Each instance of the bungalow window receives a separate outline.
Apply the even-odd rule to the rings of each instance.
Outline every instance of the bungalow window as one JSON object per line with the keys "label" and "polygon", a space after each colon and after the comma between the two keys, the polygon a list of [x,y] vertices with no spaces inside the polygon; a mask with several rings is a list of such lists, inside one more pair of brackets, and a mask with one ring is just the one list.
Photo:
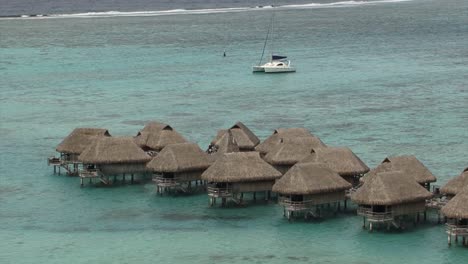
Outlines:
{"label": "bungalow window", "polygon": [[380,205],[377,205],[373,206],[373,212],[378,213],[382,213],[386,212],[386,206]]}
{"label": "bungalow window", "polygon": [[291,195],[291,201],[298,202],[302,202],[303,200],[303,195]]}
{"label": "bungalow window", "polygon": [[166,178],[173,179],[174,177],[174,173],[164,173],[163,177]]}

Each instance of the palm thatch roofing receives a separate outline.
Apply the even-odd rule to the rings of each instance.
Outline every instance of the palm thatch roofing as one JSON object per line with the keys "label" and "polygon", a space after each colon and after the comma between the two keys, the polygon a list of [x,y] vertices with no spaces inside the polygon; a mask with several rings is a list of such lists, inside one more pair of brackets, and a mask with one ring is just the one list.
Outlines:
{"label": "palm thatch roofing", "polygon": [[366,175],[362,178],[362,182],[373,176],[377,173],[387,171],[403,171],[405,176],[411,177],[419,183],[422,184],[436,181],[436,177],[430,172],[428,168],[423,165],[415,156],[411,155],[404,155],[400,156],[388,157],[382,161],[382,163],[372,170]]}
{"label": "palm thatch roofing", "polygon": [[458,193],[464,188],[468,186],[468,167],[463,170],[463,171],[460,175],[450,180],[441,188],[441,192],[445,194],[454,195]]}
{"label": "palm thatch roofing", "polygon": [[289,171],[274,184],[272,190],[277,193],[293,195],[305,195],[325,193],[340,191],[349,189],[353,186],[345,180],[339,175],[323,164],[313,163],[298,163],[292,167]]}
{"label": "palm thatch roofing", "polygon": [[231,131],[232,130],[228,130],[226,134],[225,132],[224,135],[215,143],[214,144],[216,147],[216,155],[227,153],[235,152],[239,152],[239,147]]}
{"label": "palm thatch roofing", "polygon": [[314,147],[325,147],[326,145],[317,137],[310,133],[309,129],[303,128],[277,128],[273,133],[273,134],[266,139],[261,143],[255,147],[255,150],[263,154],[270,152],[276,145],[280,144],[282,139],[293,138],[299,138],[308,137],[313,138],[314,143]]}
{"label": "palm thatch roofing", "polygon": [[369,167],[350,149],[347,147],[328,147],[324,148],[315,148],[315,155],[309,155],[300,162],[314,162],[326,164],[328,167],[342,176],[351,176],[363,174],[369,171]]}
{"label": "palm thatch roofing", "polygon": [[160,151],[166,146],[171,144],[184,143],[188,141],[169,125],[153,121],[147,124],[142,130],[138,132],[134,139],[138,146],[144,149],[150,149]]}
{"label": "palm thatch roofing", "polygon": [[224,134],[229,130],[230,130],[237,144],[240,149],[251,149],[253,150],[260,142],[259,138],[246,126],[241,122],[237,122],[237,123],[227,130],[220,130],[218,131],[216,137],[210,143],[214,144],[219,141]]}
{"label": "palm thatch roofing", "polygon": [[152,158],[144,152],[141,148],[136,145],[132,137],[98,137],[81,153],[78,159],[84,163],[93,164],[114,164],[145,163]]}
{"label": "palm thatch roofing", "polygon": [[381,172],[372,177],[368,178],[360,188],[356,192],[351,195],[351,199],[357,204],[374,205],[391,205],[415,202],[424,200],[429,198],[433,195],[410,177],[405,177],[401,171],[392,171],[388,172]]}
{"label": "palm thatch roofing", "polygon": [[280,178],[282,174],[261,158],[258,152],[234,152],[232,153],[226,153],[205,171],[202,175],[202,179],[211,182],[242,182],[263,181],[274,180]]}
{"label": "palm thatch roofing", "polygon": [[57,151],[62,153],[77,154],[81,154],[92,141],[97,137],[105,137],[103,136],[111,137],[107,129],[95,128],[75,128],[56,148]]}
{"label": "palm thatch roofing", "polygon": [[181,143],[177,144],[172,144],[167,146],[155,157],[148,163],[146,167],[151,170],[157,172],[175,173],[179,172],[204,170],[210,166],[211,162],[209,159],[208,154],[201,150],[197,144],[193,143]]}
{"label": "palm thatch roofing", "polygon": [[465,186],[464,188],[441,209],[443,214],[447,217],[449,218],[464,219],[468,219],[468,186]]}
{"label": "palm thatch roofing", "polygon": [[314,144],[310,144],[310,137],[300,137],[302,138],[286,139],[282,143],[278,144],[270,151],[264,156],[264,160],[273,165],[294,165],[308,156],[315,156]]}

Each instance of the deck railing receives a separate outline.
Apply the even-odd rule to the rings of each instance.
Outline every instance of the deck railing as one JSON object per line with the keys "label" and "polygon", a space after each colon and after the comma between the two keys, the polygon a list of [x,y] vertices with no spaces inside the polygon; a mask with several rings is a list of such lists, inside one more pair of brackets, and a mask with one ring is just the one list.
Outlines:
{"label": "deck railing", "polygon": [[223,188],[219,188],[214,186],[208,186],[207,189],[208,195],[212,197],[232,197],[233,191],[232,193],[232,188],[227,187]]}
{"label": "deck railing", "polygon": [[447,204],[449,200],[444,197],[440,197],[438,198],[433,198],[426,200],[426,207],[429,208],[440,209]]}
{"label": "deck railing", "polygon": [[167,178],[160,176],[158,176],[153,178],[153,182],[155,182],[158,186],[167,187],[174,187],[179,185],[178,179],[176,178]]}
{"label": "deck railing", "polygon": [[369,220],[374,221],[389,221],[393,220],[392,212],[374,212],[369,208],[363,208],[361,207],[357,209],[357,214],[363,216],[367,217]]}
{"label": "deck railing", "polygon": [[447,234],[451,235],[455,235],[468,236],[468,225],[458,225],[446,223],[446,230]]}
{"label": "deck railing", "polygon": [[79,177],[84,178],[94,178],[99,176],[98,170],[96,169],[84,169],[79,171]]}
{"label": "deck railing", "polygon": [[291,201],[290,199],[286,198],[280,198],[278,203],[284,206],[286,210],[291,211],[300,211],[307,210],[311,208],[317,204],[315,202],[311,200],[299,201]]}
{"label": "deck railing", "polygon": [[50,157],[48,157],[47,161],[49,166],[52,165],[61,165],[62,162],[60,158],[52,156]]}

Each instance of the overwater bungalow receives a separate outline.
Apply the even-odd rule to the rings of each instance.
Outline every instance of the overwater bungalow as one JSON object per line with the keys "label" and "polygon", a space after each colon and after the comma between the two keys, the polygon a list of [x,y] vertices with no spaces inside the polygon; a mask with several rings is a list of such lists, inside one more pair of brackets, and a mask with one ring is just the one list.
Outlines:
{"label": "overwater bungalow", "polygon": [[175,191],[190,192],[194,190],[198,185],[202,186],[201,175],[212,163],[209,158],[209,155],[199,148],[201,147],[194,143],[180,143],[168,145],[155,157],[147,164],[147,168],[155,174],[153,180],[156,184],[158,193],[162,193],[168,191]]}
{"label": "overwater bungalow", "polygon": [[225,205],[228,198],[238,204],[243,204],[243,193],[253,193],[253,198],[255,201],[257,192],[265,192],[265,199],[269,199],[272,187],[276,179],[280,178],[282,174],[261,158],[258,152],[235,152],[225,154],[220,158],[203,173],[201,178],[208,182],[208,195],[210,199],[210,205],[215,204],[217,198],[222,198],[222,205]]}
{"label": "overwater bungalow", "polygon": [[314,162],[326,164],[329,168],[336,172],[355,187],[359,184],[359,180],[363,175],[369,171],[369,167],[350,149],[347,147],[328,147],[324,148],[318,148],[314,149],[316,154],[306,157],[302,162]]}
{"label": "overwater bungalow", "polygon": [[279,171],[284,174],[293,166],[300,161],[309,156],[315,156],[315,141],[313,137],[302,137],[298,138],[291,138],[281,139],[281,143],[278,144],[262,158],[273,166]]}
{"label": "overwater bungalow", "polygon": [[416,221],[419,221],[419,213],[425,213],[425,209],[426,199],[431,198],[432,194],[419,184],[412,178],[404,175],[406,172],[396,171],[390,171],[388,172],[381,172],[367,179],[361,187],[354,192],[351,196],[352,201],[359,206],[357,211],[359,215],[363,216],[363,227],[366,228],[366,220],[369,224],[369,230],[373,230],[373,224],[386,224],[388,229],[392,225],[400,229],[406,216],[416,216]]}
{"label": "overwater bungalow", "polygon": [[225,133],[229,130],[232,134],[241,152],[250,151],[254,151],[256,146],[260,143],[259,139],[250,129],[241,122],[237,122],[237,123],[227,130],[219,130],[215,138],[211,141],[210,145],[213,145],[221,139]]}
{"label": "overwater bungalow", "polygon": [[404,176],[411,177],[428,190],[430,190],[430,184],[436,181],[436,177],[432,174],[430,170],[413,155],[405,155],[401,156],[388,157],[382,161],[382,163],[372,170],[365,176],[360,180],[364,181],[368,178],[371,177],[377,173],[387,171],[400,171],[404,172]]}
{"label": "overwater bungalow", "polygon": [[439,191],[449,199],[453,197],[458,193],[464,188],[468,186],[468,167],[464,169],[460,175],[448,181]]}
{"label": "overwater bungalow", "polygon": [[65,169],[69,175],[78,175],[79,166],[81,163],[78,159],[78,157],[86,148],[92,141],[98,137],[111,137],[107,129],[95,128],[76,128],[56,147],[56,151],[60,153],[60,157],[48,157],[48,165],[54,166],[54,172],[55,174],[58,167],[59,173],[61,167]]}
{"label": "overwater bungalow", "polygon": [[312,138],[311,141],[315,141],[312,144],[314,148],[323,147],[327,146],[317,137],[312,134],[308,129],[304,128],[278,128],[267,138],[257,146],[255,148],[256,151],[260,152],[262,156],[266,155],[270,151],[277,145],[280,144],[282,139],[299,138],[308,137]]}
{"label": "overwater bungalow", "polygon": [[153,121],[145,125],[145,126],[142,130],[138,132],[134,139],[137,145],[150,155],[153,156],[160,151],[166,146],[171,144],[184,143],[188,141],[169,125]]}
{"label": "overwater bungalow", "polygon": [[126,174],[130,174],[132,184],[134,179],[134,174],[143,175],[147,175],[146,163],[151,160],[151,157],[135,144],[133,138],[127,137],[98,137],[84,150],[78,158],[83,164],[83,170],[80,171],[79,175],[81,179],[81,185],[83,185],[83,180],[89,177],[90,183],[95,177],[105,184],[110,184],[109,176],[114,176],[114,182],[116,182],[118,176],[122,176],[122,180],[125,181]]}
{"label": "overwater bungalow", "polygon": [[447,225],[448,244],[451,245],[452,237],[454,237],[456,242],[458,242],[458,237],[462,237],[462,244],[468,247],[468,186],[465,186],[462,190],[457,193],[441,210],[444,215],[448,218]]}
{"label": "overwater bungalow", "polygon": [[228,130],[218,141],[211,145],[210,146],[206,152],[208,153],[210,158],[213,162],[217,159],[221,157],[226,153],[239,152],[239,147],[236,142],[231,130]]}
{"label": "overwater bungalow", "polygon": [[345,194],[346,190],[350,189],[352,185],[341,177],[337,173],[330,169],[327,165],[315,163],[299,163],[295,165],[274,184],[272,190],[280,195],[279,202],[284,208],[284,215],[289,219],[296,214],[302,213],[306,219],[309,215],[316,216],[320,216],[320,205],[329,205],[333,203],[340,206],[340,202],[346,200]]}

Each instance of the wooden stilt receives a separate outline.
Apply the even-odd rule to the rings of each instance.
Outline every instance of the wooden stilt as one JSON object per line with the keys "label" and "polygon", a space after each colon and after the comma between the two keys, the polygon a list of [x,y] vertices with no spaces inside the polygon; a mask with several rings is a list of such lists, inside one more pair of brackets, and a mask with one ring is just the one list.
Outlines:
{"label": "wooden stilt", "polygon": [[450,247],[451,243],[451,236],[452,235],[448,234],[448,244]]}
{"label": "wooden stilt", "polygon": [[347,207],[347,200],[344,200],[344,208],[346,211]]}
{"label": "wooden stilt", "polygon": [[421,222],[420,221],[420,214],[418,211],[416,218],[417,223]]}
{"label": "wooden stilt", "polygon": [[340,211],[341,209],[341,204],[339,201],[337,204],[337,211]]}
{"label": "wooden stilt", "polygon": [[364,216],[363,219],[363,229],[366,229],[366,220]]}
{"label": "wooden stilt", "polygon": [[253,200],[256,201],[256,192],[253,192]]}
{"label": "wooden stilt", "polygon": [[373,224],[371,221],[369,224],[369,231],[372,232],[373,230]]}
{"label": "wooden stilt", "polygon": [[117,180],[117,178],[115,174],[114,177],[113,183],[115,184]]}
{"label": "wooden stilt", "polygon": [[458,244],[458,235],[455,235],[455,243]]}
{"label": "wooden stilt", "polygon": [[56,166],[54,164],[53,168],[54,166],[54,174],[56,174]]}
{"label": "wooden stilt", "polygon": [[240,196],[240,201],[242,204],[243,200],[243,193],[241,193]]}
{"label": "wooden stilt", "polygon": [[424,214],[424,221],[427,221],[427,211],[424,211],[423,216]]}
{"label": "wooden stilt", "polygon": [[122,180],[123,182],[124,184],[126,180],[126,176],[124,172]]}
{"label": "wooden stilt", "polygon": [[131,174],[131,184],[135,183],[134,182],[134,174]]}
{"label": "wooden stilt", "polygon": [[267,191],[267,200],[270,200],[271,198],[271,191]]}
{"label": "wooden stilt", "polygon": [[84,185],[83,182],[83,178],[80,178],[80,186],[82,187]]}

